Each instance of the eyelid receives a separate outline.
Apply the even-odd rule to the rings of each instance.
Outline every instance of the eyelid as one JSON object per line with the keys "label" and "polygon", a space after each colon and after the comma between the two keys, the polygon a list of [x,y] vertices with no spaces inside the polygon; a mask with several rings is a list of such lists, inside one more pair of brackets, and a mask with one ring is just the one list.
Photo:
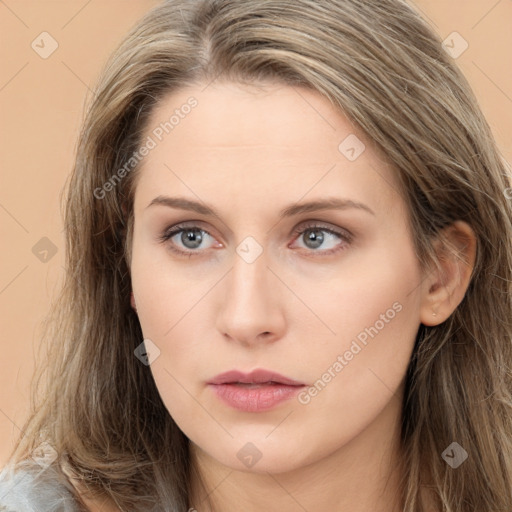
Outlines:
{"label": "eyelid", "polygon": [[306,230],[309,229],[325,230],[326,231],[336,235],[350,242],[354,239],[354,234],[345,228],[342,228],[337,226],[333,226],[323,221],[310,220],[308,221],[302,222],[293,230],[292,234],[300,234]]}

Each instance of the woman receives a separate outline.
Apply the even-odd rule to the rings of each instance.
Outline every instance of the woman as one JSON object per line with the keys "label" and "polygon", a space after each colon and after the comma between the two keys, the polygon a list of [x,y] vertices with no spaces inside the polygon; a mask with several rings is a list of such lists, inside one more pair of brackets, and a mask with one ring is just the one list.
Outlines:
{"label": "woman", "polygon": [[45,395],[41,397],[3,474],[3,505],[20,510],[219,511],[301,510],[402,511],[506,511],[512,502],[511,291],[512,274],[510,176],[469,86],[426,23],[402,0],[256,1],[167,1],[151,11],[130,33],[105,68],[85,122],[66,203],[67,279],[46,334],[51,343]]}

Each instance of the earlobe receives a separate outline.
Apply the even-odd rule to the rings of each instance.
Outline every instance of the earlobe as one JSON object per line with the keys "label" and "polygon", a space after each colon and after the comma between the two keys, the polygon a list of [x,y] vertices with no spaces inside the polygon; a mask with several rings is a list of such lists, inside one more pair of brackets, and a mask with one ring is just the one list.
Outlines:
{"label": "earlobe", "polygon": [[476,237],[471,227],[463,221],[457,221],[444,229],[434,244],[437,261],[437,266],[430,273],[423,283],[421,308],[420,315],[421,323],[428,326],[438,325],[445,321],[453,312],[463,299],[470,282],[476,259]]}

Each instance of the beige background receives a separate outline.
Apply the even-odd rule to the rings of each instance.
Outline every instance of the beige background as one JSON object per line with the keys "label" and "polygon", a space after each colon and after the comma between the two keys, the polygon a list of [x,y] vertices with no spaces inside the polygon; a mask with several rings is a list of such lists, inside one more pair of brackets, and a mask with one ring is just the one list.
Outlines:
{"label": "beige background", "polygon": [[[4,464],[25,419],[29,402],[29,384],[33,371],[40,324],[62,278],[64,244],[60,211],[60,193],[71,168],[78,129],[80,125],[84,100],[107,56],[129,28],[141,15],[158,2],[154,0],[120,0],[40,1],[0,0],[0,24],[2,63],[0,70],[0,168],[2,172],[0,195],[1,256],[0,291],[2,354],[0,361],[0,466]],[[456,60],[473,87],[505,158],[512,162],[512,68],[510,58],[512,43],[512,0],[415,0],[415,4],[444,39],[456,30],[470,45]],[[45,60],[31,47],[33,40],[43,50],[39,35],[47,31],[58,43],[58,49]],[[34,254],[33,246],[46,248],[46,236],[56,248],[56,254]],[[49,40],[45,39],[45,49],[49,48]]]}

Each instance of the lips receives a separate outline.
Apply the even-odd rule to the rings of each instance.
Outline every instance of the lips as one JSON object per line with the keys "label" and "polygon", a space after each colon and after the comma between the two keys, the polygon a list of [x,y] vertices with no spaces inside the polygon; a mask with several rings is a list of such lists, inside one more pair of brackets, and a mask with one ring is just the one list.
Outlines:
{"label": "lips", "polygon": [[292,379],[279,374],[279,373],[263,369],[256,369],[249,373],[245,373],[235,370],[229,371],[218,375],[208,382],[208,384],[245,384],[249,385],[266,384],[279,384],[291,386],[304,386],[304,383]]}
{"label": "lips", "polygon": [[208,387],[226,404],[233,408],[244,412],[255,413],[267,411],[296,396],[305,384],[271,371],[258,369],[246,374],[235,370],[218,375],[208,383]]}

